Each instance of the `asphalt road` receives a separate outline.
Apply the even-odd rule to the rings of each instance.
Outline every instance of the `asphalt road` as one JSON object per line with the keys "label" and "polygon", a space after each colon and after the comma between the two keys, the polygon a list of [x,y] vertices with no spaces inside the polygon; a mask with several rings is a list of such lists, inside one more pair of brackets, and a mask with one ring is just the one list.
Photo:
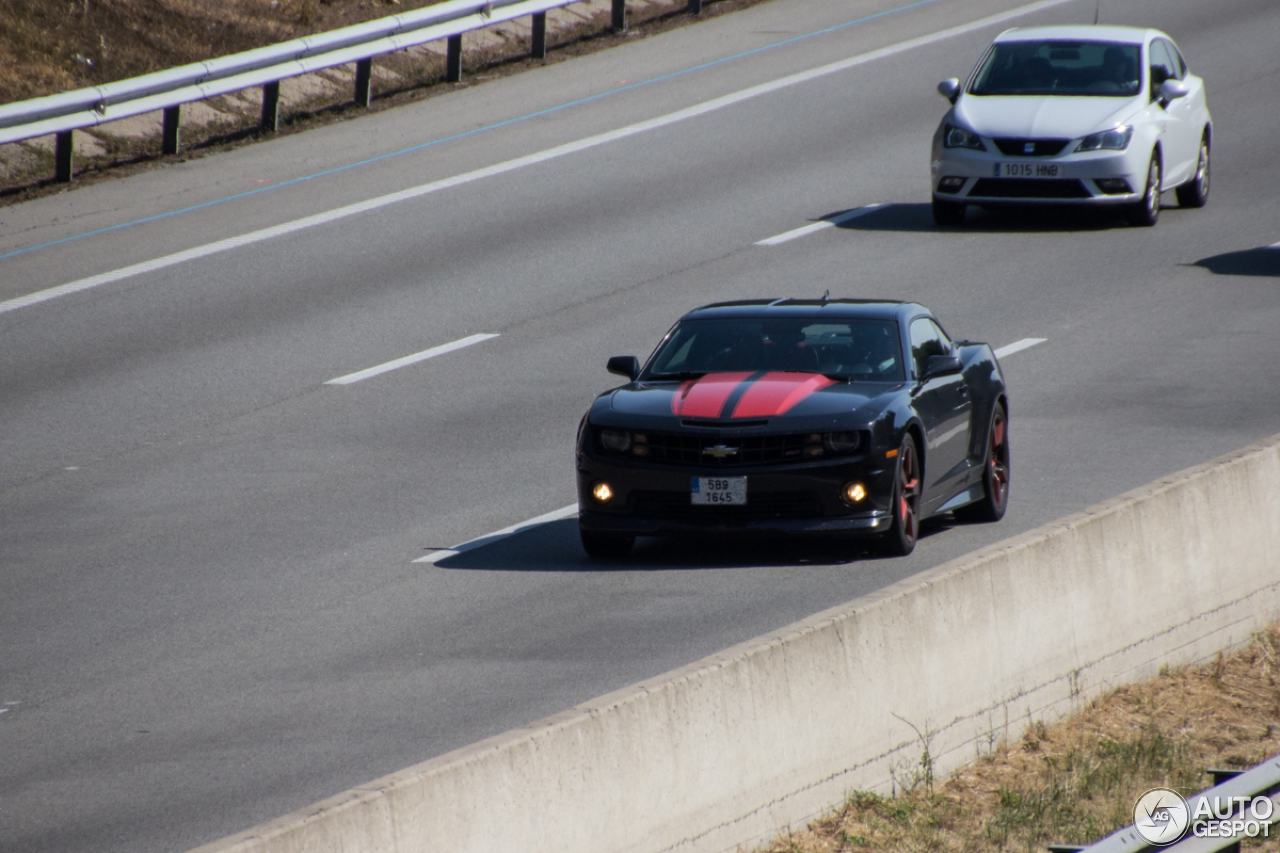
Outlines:
{"label": "asphalt road", "polygon": [[[1280,7],[1271,0],[1103,0],[1102,21],[1153,25],[1170,32],[1207,85],[1215,124],[1212,200],[1203,211],[1168,209],[1155,229],[1130,229],[1115,217],[972,213],[964,230],[934,230],[928,208],[929,137],[946,104],[932,90],[940,78],[965,75],[1002,23],[907,44],[1018,6],[1009,0],[939,0],[894,12],[894,0],[773,0],[744,12],[384,113],[0,210],[0,850],[169,852],[194,846],[674,667],[1280,431],[1280,248],[1280,174],[1273,155],[1280,132]],[[615,382],[603,369],[610,354],[646,354],[680,312],[711,300],[764,295],[814,296],[831,294],[916,299],[934,308],[952,334],[1002,346],[1030,337],[1046,341],[1003,360],[1011,390],[1013,505],[999,525],[930,528],[911,558],[891,561],[825,545],[643,542],[625,567],[587,562],[569,518],[430,565],[414,559],[573,503],[573,431],[592,396]],[[328,381],[481,332],[499,337],[348,385]],[[774,246],[754,244],[837,212],[875,203],[878,211]],[[165,257],[171,260],[68,294],[21,306],[13,300]],[[1015,22],[1091,22],[1095,2],[1066,0]],[[867,61],[724,102],[714,100],[895,45]],[[314,215],[323,220],[274,236],[264,230]]]}

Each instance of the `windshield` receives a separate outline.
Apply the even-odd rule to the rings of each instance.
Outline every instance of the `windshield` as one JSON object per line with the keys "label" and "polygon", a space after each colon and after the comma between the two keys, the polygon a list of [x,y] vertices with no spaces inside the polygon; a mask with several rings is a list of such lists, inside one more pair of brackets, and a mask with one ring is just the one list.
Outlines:
{"label": "windshield", "polygon": [[845,378],[882,381],[903,381],[904,377],[897,326],[893,321],[865,320],[837,321],[791,318],[762,320],[691,320],[680,323],[656,353],[643,379],[688,378],[714,372],[786,371],[818,373]]}
{"label": "windshield", "polygon": [[996,43],[979,69],[969,91],[973,95],[1041,95],[1129,97],[1137,95],[1140,87],[1140,45],[1104,42],[1052,41],[1017,41]]}

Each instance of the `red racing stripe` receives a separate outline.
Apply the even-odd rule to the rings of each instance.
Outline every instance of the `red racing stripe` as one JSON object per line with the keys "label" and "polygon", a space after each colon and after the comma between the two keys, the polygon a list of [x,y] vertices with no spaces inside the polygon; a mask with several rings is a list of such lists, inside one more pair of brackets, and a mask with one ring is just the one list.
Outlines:
{"label": "red racing stripe", "polygon": [[750,386],[738,401],[732,416],[736,418],[752,418],[769,417],[783,414],[813,393],[837,381],[819,374],[792,372],[769,372]]}
{"label": "red racing stripe", "polygon": [[710,373],[698,379],[683,383],[673,396],[671,406],[673,414],[677,416],[697,418],[718,418],[727,400],[738,385],[752,374],[749,372]]}

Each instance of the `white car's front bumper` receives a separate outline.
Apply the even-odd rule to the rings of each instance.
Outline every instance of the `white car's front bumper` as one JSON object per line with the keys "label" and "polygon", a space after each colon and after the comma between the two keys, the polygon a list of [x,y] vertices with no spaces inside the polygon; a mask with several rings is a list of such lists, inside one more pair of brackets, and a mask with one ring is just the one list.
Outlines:
{"label": "white car's front bumper", "polygon": [[1059,154],[1052,156],[1021,156],[1003,154],[991,140],[984,140],[988,151],[944,147],[935,139],[931,169],[933,195],[940,200],[984,205],[1035,203],[1096,204],[1108,205],[1133,203],[1142,199],[1146,186],[1150,153],[1133,144],[1123,151],[1108,150],[1072,153],[1076,141],[1068,142]]}

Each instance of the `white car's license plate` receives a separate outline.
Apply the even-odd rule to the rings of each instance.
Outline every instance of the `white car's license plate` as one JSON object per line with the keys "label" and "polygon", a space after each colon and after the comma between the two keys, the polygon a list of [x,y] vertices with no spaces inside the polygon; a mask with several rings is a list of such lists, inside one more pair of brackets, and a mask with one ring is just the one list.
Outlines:
{"label": "white car's license plate", "polygon": [[691,477],[691,499],[693,505],[745,505],[747,501],[747,477]]}
{"label": "white car's license plate", "polygon": [[1062,177],[1063,173],[1062,167],[1058,164],[1044,163],[997,163],[995,169],[995,177],[1046,179],[1053,179]]}

